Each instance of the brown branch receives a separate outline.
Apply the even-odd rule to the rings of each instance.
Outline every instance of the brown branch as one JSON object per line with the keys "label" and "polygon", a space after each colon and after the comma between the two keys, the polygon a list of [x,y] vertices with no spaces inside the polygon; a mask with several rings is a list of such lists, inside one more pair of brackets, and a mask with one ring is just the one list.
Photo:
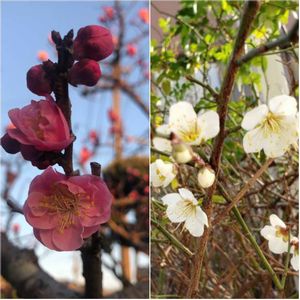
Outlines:
{"label": "brown branch", "polygon": [[13,245],[8,239],[6,235],[2,231],[1,236],[1,274],[17,291],[18,298],[37,298],[35,299],[49,298],[62,299],[71,298],[69,299],[82,297],[74,291],[69,289],[63,284],[58,282],[41,269],[38,263],[37,257],[35,255],[33,250],[21,249]]}
{"label": "brown branch", "polygon": [[211,86],[200,81],[189,75],[187,75],[186,78],[188,80],[191,82],[195,83],[199,85],[205,89],[206,89],[210,92],[213,97],[217,99],[218,98],[218,94]]}
{"label": "brown branch", "polygon": [[[81,249],[81,254],[83,266],[83,275],[85,279],[85,298],[91,298],[95,299],[102,298],[103,291],[102,282],[102,267],[101,269],[102,264],[101,259],[101,239],[99,235],[99,231],[98,231],[92,235]],[[101,165],[95,162],[92,162],[91,165],[92,174],[96,176],[100,177],[101,173]]]}
{"label": "brown branch", "polygon": [[[226,135],[225,124],[228,111],[228,104],[233,88],[238,68],[237,62],[243,53],[246,39],[250,31],[252,23],[260,7],[260,1],[256,0],[257,1],[247,1],[244,5],[243,13],[237,37],[236,38],[232,56],[227,67],[224,78],[218,98],[218,112],[220,120],[220,131],[214,142],[213,151],[211,156],[210,163],[216,174],[216,177],[218,177],[222,152]],[[203,260],[205,253],[208,240],[211,229],[212,201],[212,197],[216,189],[216,182],[209,188],[206,197],[203,202],[204,208],[208,217],[208,221],[209,227],[205,229],[203,236],[198,241],[197,251],[194,260],[194,266],[189,287],[186,294],[186,298],[193,298],[197,292],[199,284]]]}
{"label": "brown branch", "polygon": [[220,215],[218,215],[212,223],[212,226],[214,226],[221,222],[229,213],[234,206],[240,201],[247,192],[255,183],[260,176],[267,170],[270,165],[274,160],[275,159],[269,158],[254,175],[244,186],[234,198],[232,201],[225,209]]}
{"label": "brown branch", "polygon": [[298,30],[299,22],[297,19],[294,24],[290,31],[286,34],[284,34],[277,39],[261,45],[251,50],[245,55],[237,61],[237,64],[240,65],[247,62],[256,57],[265,53],[272,49],[274,49],[278,47],[283,48],[290,46],[291,43],[295,43],[298,42]]}

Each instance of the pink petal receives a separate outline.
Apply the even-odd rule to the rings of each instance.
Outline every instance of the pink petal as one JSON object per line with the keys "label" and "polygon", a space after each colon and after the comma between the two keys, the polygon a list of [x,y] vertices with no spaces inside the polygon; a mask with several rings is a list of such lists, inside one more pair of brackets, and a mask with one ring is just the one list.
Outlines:
{"label": "pink petal", "polygon": [[60,249],[55,246],[52,240],[52,230],[40,230],[34,229],[34,234],[39,241],[46,247],[52,250],[60,251]]}
{"label": "pink petal", "polygon": [[61,232],[57,229],[53,230],[52,239],[53,242],[55,246],[59,249],[63,251],[72,251],[77,249],[80,248],[83,243],[82,232],[83,234],[83,228],[80,224],[79,222],[76,224],[72,225]]}
{"label": "pink petal", "polygon": [[42,216],[35,216],[28,207],[25,202],[25,204],[23,210],[26,221],[33,227],[39,229],[52,229],[56,227],[58,223],[58,219],[57,215],[53,215],[45,214]]}
{"label": "pink petal", "polygon": [[82,233],[83,238],[87,238],[93,234],[93,233],[97,232],[100,228],[100,226],[99,225],[95,225],[97,226],[85,227],[84,228],[83,235]]}

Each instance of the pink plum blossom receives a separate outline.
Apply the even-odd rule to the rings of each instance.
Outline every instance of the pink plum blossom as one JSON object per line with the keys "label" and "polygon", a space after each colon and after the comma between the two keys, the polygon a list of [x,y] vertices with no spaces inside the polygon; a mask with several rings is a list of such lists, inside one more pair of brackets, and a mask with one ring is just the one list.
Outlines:
{"label": "pink plum blossom", "polygon": [[26,78],[27,82],[27,86],[30,91],[40,96],[45,96],[52,93],[52,89],[50,80],[46,77],[46,73],[43,68],[43,65],[39,64],[41,65],[36,65],[30,68],[28,72]]}
{"label": "pink plum blossom", "polygon": [[55,171],[52,167],[48,167],[42,174],[34,178],[29,187],[29,193],[23,209],[26,220],[33,228],[35,237],[43,244],[50,249],[60,251],[71,251],[80,248],[83,243],[83,239],[87,238],[100,229],[100,225],[106,222],[110,219],[112,196],[106,185],[102,179],[93,175],[87,175],[67,177],[65,175]]}
{"label": "pink plum blossom", "polygon": [[73,137],[71,137],[69,127],[62,112],[51,97],[47,96],[45,100],[36,101],[32,100],[30,104],[20,109],[18,108],[10,110],[8,114],[15,128],[11,128],[7,130],[9,137],[24,145],[29,145],[40,151],[60,151],[68,146],[73,141]]}

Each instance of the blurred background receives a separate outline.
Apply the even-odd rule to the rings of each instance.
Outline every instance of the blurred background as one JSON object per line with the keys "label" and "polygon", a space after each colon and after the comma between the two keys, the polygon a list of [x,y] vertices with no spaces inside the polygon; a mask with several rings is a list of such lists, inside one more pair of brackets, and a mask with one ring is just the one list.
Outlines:
{"label": "blurred background", "polygon": [[[104,237],[103,274],[104,295],[117,296],[116,291],[122,290],[123,297],[148,297],[148,157],[149,42],[149,20],[148,1],[134,1],[52,2],[42,1],[30,2],[23,1],[19,2],[3,1],[1,5],[1,42],[2,46],[1,59],[1,124],[2,136],[10,123],[7,112],[11,109],[28,105],[31,99],[38,100],[42,98],[31,93],[26,86],[26,73],[30,67],[48,59],[57,62],[56,51],[50,36],[51,30],[59,31],[63,37],[72,28],[75,36],[80,28],[88,25],[97,24],[109,28],[112,32],[116,50],[112,56],[100,62],[102,77],[97,85],[92,88],[70,86],[70,96],[72,103],[72,113],[73,131],[77,137],[74,146],[74,154],[75,168],[80,170],[81,174],[89,173],[89,162],[96,161],[102,165],[103,175],[115,197],[111,222],[101,228]],[[12,212],[9,206],[10,200],[21,208],[26,198],[31,180],[42,172],[23,159],[20,154],[10,156],[1,149],[1,231],[6,233],[10,242],[19,247],[33,249],[38,258],[39,265],[54,278],[69,285],[78,291],[82,290],[83,282],[80,252],[56,252],[47,249],[34,238],[31,227],[25,222],[23,215]],[[3,297],[9,297],[9,293],[16,293],[2,280],[1,288]],[[56,164],[55,169],[62,171]]]}

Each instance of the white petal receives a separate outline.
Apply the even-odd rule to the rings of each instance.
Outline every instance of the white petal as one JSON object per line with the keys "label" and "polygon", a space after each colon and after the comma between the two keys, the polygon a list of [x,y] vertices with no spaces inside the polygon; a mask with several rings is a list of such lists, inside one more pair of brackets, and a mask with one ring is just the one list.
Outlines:
{"label": "white petal", "polygon": [[259,124],[261,123],[268,113],[268,109],[267,105],[264,104],[257,107],[246,113],[242,121],[242,122],[241,126],[246,130],[250,130],[254,128]]}
{"label": "white petal", "polygon": [[274,114],[285,115],[295,115],[297,112],[297,102],[295,98],[287,95],[279,95],[281,96],[277,96],[269,100],[269,105],[270,111],[274,113]]}
{"label": "white petal", "polygon": [[156,162],[152,163],[151,162],[150,169],[150,173],[151,183],[154,187],[158,187],[162,186],[162,181],[158,175],[157,174],[158,167],[157,166]]}
{"label": "white petal", "polygon": [[197,207],[201,210],[197,210],[193,213],[186,219],[185,226],[186,228],[193,236],[198,237],[202,236],[202,235],[204,231],[204,225],[207,221],[207,217],[206,216],[206,221],[204,219],[203,221],[203,212],[205,216],[207,215],[202,211],[200,207]]}
{"label": "white petal", "polygon": [[271,214],[269,218],[270,220],[271,225],[274,227],[278,226],[282,228],[286,228],[286,226],[284,222],[276,215],[275,214]]}
{"label": "white petal", "polygon": [[200,208],[202,207],[197,206],[196,209],[197,217],[198,215],[199,219],[201,219],[203,224],[205,224],[208,228],[208,219],[206,213]]}
{"label": "white petal", "polygon": [[165,205],[169,205],[176,204],[177,202],[182,200],[182,197],[177,193],[170,193],[166,195],[161,198],[161,199]]}
{"label": "white petal", "polygon": [[172,151],[171,142],[169,140],[159,137],[154,137],[153,140],[153,144],[154,148],[155,148],[160,151],[166,152],[170,152]]}
{"label": "white petal", "polygon": [[178,189],[178,191],[181,197],[185,200],[189,200],[194,203],[192,204],[197,204],[197,200],[195,198],[192,192],[187,189],[183,188],[179,188],[181,189]]}
{"label": "white petal", "polygon": [[161,160],[162,159],[157,159],[155,162],[150,165],[151,178],[151,182],[152,186],[156,187],[160,187],[161,186],[165,187],[170,184],[170,182],[174,179],[176,175],[173,169],[173,164],[171,163],[166,163]]}
{"label": "white petal", "polygon": [[178,223],[182,222],[186,220],[188,216],[186,212],[186,203],[185,205],[184,201],[179,201],[174,204],[170,204],[167,208],[166,213],[171,222]]}
{"label": "white petal", "polygon": [[272,226],[267,225],[265,226],[261,229],[260,233],[265,239],[269,240],[274,238],[275,236],[276,238],[276,229]]}
{"label": "white petal", "polygon": [[216,136],[219,132],[219,115],[214,111],[210,110],[198,116],[198,126],[200,127],[201,131],[201,135],[204,140],[207,140]]}
{"label": "white petal", "polygon": [[270,251],[276,254],[283,254],[281,253],[287,252],[288,248],[288,243],[283,241],[283,240],[284,239],[275,237],[275,238],[270,239],[268,244]]}
{"label": "white petal", "polygon": [[291,264],[294,270],[297,271],[299,270],[299,255],[293,255],[290,261]]}
{"label": "white petal", "polygon": [[263,136],[262,132],[260,128],[256,128],[247,132],[243,139],[243,146],[246,153],[252,153],[259,152],[263,147],[264,143]]}
{"label": "white petal", "polygon": [[167,135],[171,133],[171,132],[168,125],[167,124],[163,124],[165,125],[162,125],[156,128],[156,132],[160,134]]}
{"label": "white petal", "polygon": [[195,144],[195,140],[199,137],[197,135],[191,140],[190,134],[194,135],[197,128],[197,116],[192,105],[188,102],[183,101],[172,105],[170,108],[169,119],[169,126],[170,130],[178,135],[182,139],[186,142]]}

